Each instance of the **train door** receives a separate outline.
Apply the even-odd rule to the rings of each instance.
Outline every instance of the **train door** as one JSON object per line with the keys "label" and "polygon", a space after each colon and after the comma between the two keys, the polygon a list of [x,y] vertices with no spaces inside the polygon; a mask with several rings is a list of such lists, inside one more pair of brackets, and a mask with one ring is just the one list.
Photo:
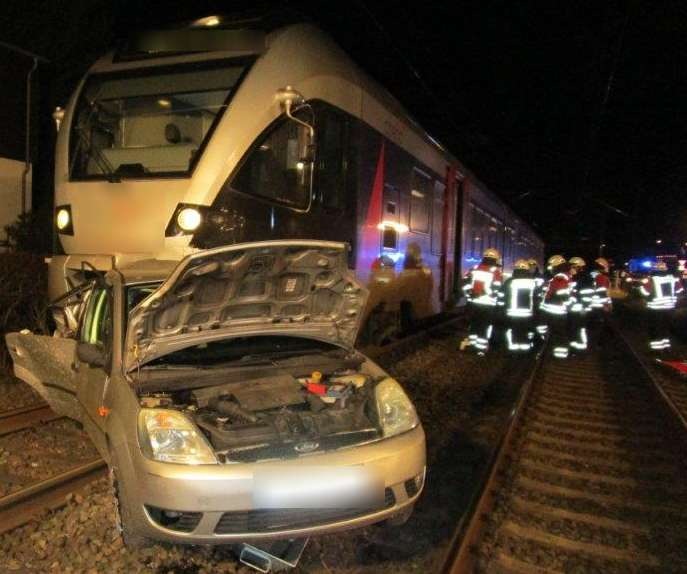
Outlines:
{"label": "train door", "polygon": [[453,236],[453,256],[454,266],[452,287],[454,294],[460,289],[463,272],[462,265],[463,255],[464,203],[464,184],[462,179],[456,177],[454,180],[454,191],[453,195],[454,201],[454,210],[455,224]]}

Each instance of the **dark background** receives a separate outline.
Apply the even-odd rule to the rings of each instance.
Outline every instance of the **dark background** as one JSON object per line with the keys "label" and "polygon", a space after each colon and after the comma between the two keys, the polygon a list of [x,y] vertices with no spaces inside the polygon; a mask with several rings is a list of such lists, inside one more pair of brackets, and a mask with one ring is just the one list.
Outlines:
{"label": "dark background", "polygon": [[[551,251],[594,256],[605,243],[604,253],[620,258],[652,252],[661,238],[660,251],[674,251],[687,240],[687,214],[683,208],[687,178],[687,119],[683,112],[687,98],[687,4],[680,1],[655,2],[615,1],[580,3],[468,1],[427,3],[358,1],[342,2],[249,2],[94,0],[4,0],[0,38],[51,59],[39,67],[36,92],[39,114],[34,118],[36,166],[35,184],[37,208],[50,211],[54,132],[50,115],[56,105],[64,105],[75,84],[93,61],[131,31],[216,13],[227,13],[257,6],[297,12],[317,22],[365,69],[389,89],[428,130],[540,231]],[[24,145],[24,80],[31,61],[0,48],[0,155],[21,159]]]}

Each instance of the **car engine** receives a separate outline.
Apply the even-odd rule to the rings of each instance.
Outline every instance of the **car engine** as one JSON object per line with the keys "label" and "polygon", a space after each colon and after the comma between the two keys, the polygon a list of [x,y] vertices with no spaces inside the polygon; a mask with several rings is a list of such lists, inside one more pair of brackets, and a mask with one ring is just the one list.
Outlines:
{"label": "car engine", "polygon": [[235,382],[170,393],[158,393],[141,397],[141,405],[148,408],[161,407],[179,409],[189,416],[204,433],[214,448],[219,461],[227,463],[286,459],[313,452],[333,450],[373,440],[382,436],[378,421],[372,377],[350,370],[324,376],[316,371],[306,377],[295,377],[287,373],[279,373],[254,380]]}

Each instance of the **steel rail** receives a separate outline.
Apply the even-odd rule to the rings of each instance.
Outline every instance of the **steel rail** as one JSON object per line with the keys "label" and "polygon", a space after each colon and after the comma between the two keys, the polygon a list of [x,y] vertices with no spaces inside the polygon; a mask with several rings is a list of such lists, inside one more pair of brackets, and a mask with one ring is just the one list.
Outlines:
{"label": "steel rail", "polygon": [[410,349],[413,345],[426,339],[432,334],[452,325],[456,325],[465,320],[464,314],[458,315],[450,315],[445,319],[435,324],[387,344],[379,346],[369,346],[361,348],[360,351],[368,357],[374,360],[389,354],[406,348]]}
{"label": "steel rail", "polygon": [[630,342],[618,324],[614,321],[609,321],[609,324],[615,333],[623,342],[642,369],[667,408],[676,423],[682,430],[687,432],[687,417],[675,403],[672,398],[652,371],[652,365],[648,364],[645,359]]}
{"label": "steel rail", "polygon": [[52,411],[48,405],[44,404],[31,406],[14,409],[0,414],[0,437],[28,428],[36,424],[64,418]]}
{"label": "steel rail", "polygon": [[19,415],[47,406],[45,402],[40,402],[35,404],[16,408],[3,411],[0,411],[0,420],[1,420]]}
{"label": "steel rail", "polygon": [[0,535],[27,523],[35,517],[46,510],[52,510],[67,504],[66,495],[78,490],[100,477],[105,475],[106,463],[103,459],[96,459],[44,480],[31,484],[26,487],[0,498]]}
{"label": "steel rail", "polygon": [[[533,383],[543,363],[544,354],[541,353],[531,375],[522,389],[517,404],[488,466],[485,479],[481,481],[468,509],[459,522],[440,570],[444,574],[460,574],[473,572],[476,566],[477,556],[476,550],[484,533],[487,518],[494,507],[496,498],[499,493],[499,483],[506,469],[505,462],[511,463],[513,449],[516,445],[513,436],[519,432],[525,408],[532,395]],[[640,379],[644,379],[658,398],[658,407],[664,409],[666,420],[681,432],[687,431],[687,425],[684,415],[674,403],[657,378],[652,372],[651,366],[641,354],[634,348],[617,323],[609,321],[610,326],[617,340],[638,366]]]}
{"label": "steel rail", "polygon": [[513,444],[514,433],[522,416],[531,394],[534,382],[544,360],[548,346],[548,339],[536,355],[535,362],[525,382],[522,386],[515,404],[502,431],[498,442],[482,474],[483,479],[479,481],[480,486],[474,491],[466,511],[457,525],[439,571],[443,574],[459,574],[473,572],[475,564],[473,548],[479,539],[485,526],[484,519],[493,508],[496,494],[496,483],[504,468]]}

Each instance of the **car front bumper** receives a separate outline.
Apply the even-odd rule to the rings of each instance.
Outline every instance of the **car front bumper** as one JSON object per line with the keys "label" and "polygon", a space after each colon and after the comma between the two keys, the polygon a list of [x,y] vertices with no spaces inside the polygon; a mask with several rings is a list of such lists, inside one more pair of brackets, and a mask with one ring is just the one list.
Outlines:
{"label": "car front bumper", "polygon": [[[321,468],[363,467],[382,479],[385,489],[384,504],[371,509],[349,509],[343,512],[333,508],[311,509],[274,508],[264,509],[254,507],[254,477],[265,463],[248,463],[193,466],[157,462],[144,458],[140,452],[130,452],[133,464],[128,476],[121,477],[128,482],[129,498],[126,503],[139,524],[144,524],[147,536],[176,543],[217,544],[253,540],[302,537],[361,527],[393,517],[412,506],[419,496],[424,485],[425,463],[425,438],[423,428],[419,426],[411,431],[395,437],[327,453],[318,453],[293,459],[269,463],[272,469],[292,469],[295,465],[304,470],[309,465]],[[170,513],[180,515],[175,524],[167,518]]]}

